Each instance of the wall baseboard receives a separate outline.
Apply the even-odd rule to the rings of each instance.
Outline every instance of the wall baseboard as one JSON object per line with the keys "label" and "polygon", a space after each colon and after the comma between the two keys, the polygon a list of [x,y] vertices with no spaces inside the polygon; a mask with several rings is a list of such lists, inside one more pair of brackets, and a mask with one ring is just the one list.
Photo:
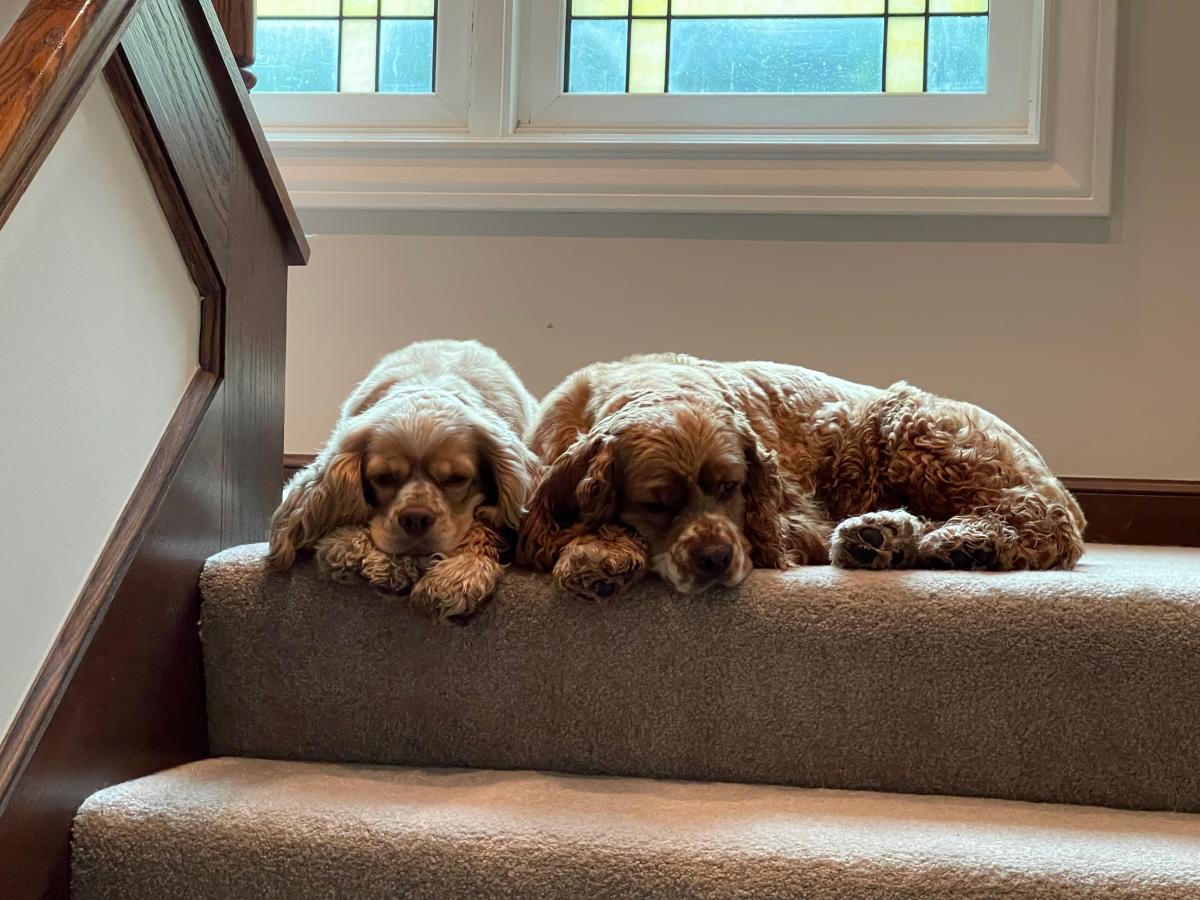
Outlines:
{"label": "wall baseboard", "polygon": [[1200,482],[1192,481],[1064,477],[1063,482],[1080,503],[1088,520],[1086,538],[1091,542],[1106,543],[1181,546],[1200,546]]}
{"label": "wall baseboard", "polygon": [[[1088,520],[1087,540],[1097,543],[1138,544],[1176,546],[1200,546],[1200,481],[1157,480],[1108,478],[1063,477],[1062,481],[1080,503]],[[299,470],[313,461],[314,454],[287,453],[283,458],[284,479],[288,480]]]}

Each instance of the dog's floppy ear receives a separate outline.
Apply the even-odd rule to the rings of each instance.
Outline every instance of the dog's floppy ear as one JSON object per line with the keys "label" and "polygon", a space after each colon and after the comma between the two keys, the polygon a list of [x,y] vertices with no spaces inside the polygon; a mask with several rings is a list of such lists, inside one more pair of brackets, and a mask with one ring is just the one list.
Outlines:
{"label": "dog's floppy ear", "polygon": [[766,568],[786,568],[789,557],[783,511],[785,487],[777,466],[775,454],[766,448],[746,417],[739,412],[735,416],[737,429],[742,440],[748,471],[745,487],[745,534],[751,545],[751,558],[756,566]]}
{"label": "dog's floppy ear", "polygon": [[268,562],[275,569],[284,570],[293,565],[297,551],[311,547],[323,536],[338,526],[367,521],[372,513],[365,496],[362,474],[363,458],[369,434],[369,426],[350,424],[336,432],[314,462],[297,473],[285,488],[282,503],[271,517]]}
{"label": "dog's floppy ear", "polygon": [[535,491],[521,530],[518,546],[518,560],[541,570],[548,570],[553,566],[559,551],[573,535],[572,528],[579,525],[596,525],[614,518],[618,509],[615,479],[616,457],[616,437],[605,432],[595,431],[581,437],[546,469]]}
{"label": "dog's floppy ear", "polygon": [[749,442],[746,451],[748,474],[746,483],[745,532],[751,546],[751,558],[756,566],[767,568],[785,568],[788,563],[788,550],[785,544],[786,534],[781,514],[784,490],[774,455],[755,439]]}
{"label": "dog's floppy ear", "polygon": [[542,467],[537,459],[512,428],[507,426],[494,412],[486,411],[477,414],[475,425],[478,445],[484,463],[490,471],[488,506],[481,510],[491,525],[516,531],[520,525]]}
{"label": "dog's floppy ear", "polygon": [[775,453],[767,449],[744,415],[737,415],[738,429],[743,439],[749,474],[745,486],[745,534],[751,545],[751,558],[755,566],[763,568],[786,568],[790,565],[815,563],[828,560],[828,542],[832,526],[824,509],[809,489],[780,472]]}

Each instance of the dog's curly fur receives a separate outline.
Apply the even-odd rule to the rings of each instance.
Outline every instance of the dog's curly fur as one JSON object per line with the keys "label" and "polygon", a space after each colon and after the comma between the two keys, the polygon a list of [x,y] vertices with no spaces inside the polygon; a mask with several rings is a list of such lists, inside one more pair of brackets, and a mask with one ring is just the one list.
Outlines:
{"label": "dog's curly fur", "polygon": [[593,365],[571,375],[545,399],[529,437],[532,448],[549,467],[534,495],[519,537],[518,559],[541,570],[553,570],[561,585],[587,597],[612,596],[650,567],[685,593],[713,584],[736,585],[753,566],[777,568],[829,561],[842,567],[876,568],[923,567],[1001,570],[1071,568],[1083,552],[1081,510],[1030,443],[1006,423],[978,407],[929,394],[902,382],[881,390],[799,367],[764,362],[726,363],[668,354]]}
{"label": "dog's curly fur", "polygon": [[493,592],[501,573],[501,561],[519,524],[540,465],[522,440],[537,405],[511,368],[495,352],[475,342],[431,341],[414,344],[382,359],[345,402],[333,434],[315,461],[292,478],[272,519],[268,560],[276,570],[291,567],[298,551],[314,550],[322,572],[338,581],[364,579],[382,590],[409,596],[413,608],[434,619],[462,619],[473,613]]}

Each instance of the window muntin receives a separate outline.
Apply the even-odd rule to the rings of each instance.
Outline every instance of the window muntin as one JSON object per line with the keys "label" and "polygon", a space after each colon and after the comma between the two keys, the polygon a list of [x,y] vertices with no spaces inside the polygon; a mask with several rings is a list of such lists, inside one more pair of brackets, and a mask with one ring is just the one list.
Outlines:
{"label": "window muntin", "polygon": [[577,94],[936,93],[987,91],[988,46],[988,0],[627,0],[568,0],[564,40],[564,92]]}

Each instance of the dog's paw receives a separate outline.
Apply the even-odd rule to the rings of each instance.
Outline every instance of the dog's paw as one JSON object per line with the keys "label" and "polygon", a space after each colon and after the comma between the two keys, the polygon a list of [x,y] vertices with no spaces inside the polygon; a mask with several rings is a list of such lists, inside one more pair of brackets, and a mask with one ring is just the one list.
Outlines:
{"label": "dog's paw", "polygon": [[494,591],[502,572],[501,564],[489,557],[465,554],[447,558],[438,562],[415,584],[410,597],[411,606],[421,615],[432,620],[464,624],[474,615]]}
{"label": "dog's paw", "polygon": [[647,558],[645,549],[639,540],[623,532],[614,529],[603,535],[587,535],[576,539],[564,549],[553,570],[554,579],[561,588],[588,600],[599,601],[611,599],[641,579],[647,573]]}
{"label": "dog's paw", "polygon": [[361,574],[374,588],[381,592],[401,596],[407,596],[432,564],[429,560],[407,556],[392,556],[372,547],[372,551],[363,560]]}
{"label": "dog's paw", "polygon": [[922,526],[921,520],[902,509],[869,513],[847,519],[836,525],[831,539],[829,557],[833,565],[845,568],[876,569],[901,568],[916,564],[918,556],[918,539]]}
{"label": "dog's paw", "polygon": [[346,526],[334,530],[320,539],[314,547],[314,554],[320,573],[338,583],[347,584],[358,583],[364,575],[363,570],[364,561],[373,553],[379,554],[370,539],[369,530],[361,526]]}
{"label": "dog's paw", "polygon": [[967,570],[991,570],[1013,568],[1008,560],[1017,541],[1016,530],[995,516],[961,516],[950,520],[927,534],[919,541],[918,551],[920,564],[932,568]]}

